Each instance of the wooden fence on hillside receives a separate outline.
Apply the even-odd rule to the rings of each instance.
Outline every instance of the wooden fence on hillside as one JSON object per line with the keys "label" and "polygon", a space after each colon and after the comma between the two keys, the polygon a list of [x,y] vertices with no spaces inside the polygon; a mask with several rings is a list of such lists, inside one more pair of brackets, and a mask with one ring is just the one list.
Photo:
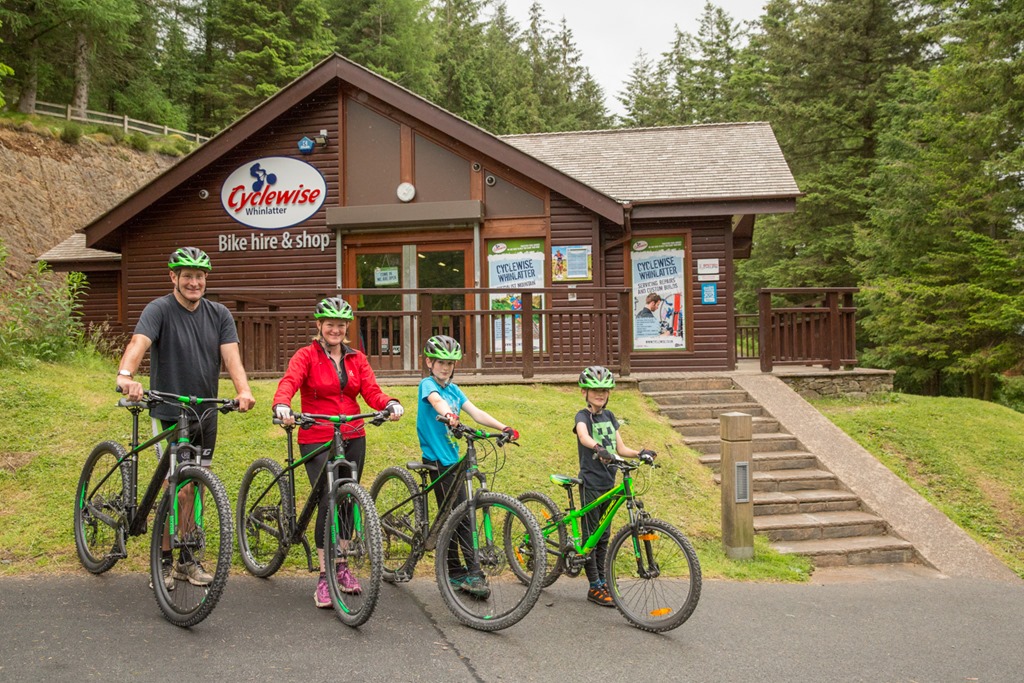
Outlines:
{"label": "wooden fence on hillside", "polygon": [[81,110],[73,108],[71,104],[63,105],[36,101],[33,114],[62,118],[69,121],[107,125],[121,128],[126,134],[130,132],[139,132],[149,135],[177,135],[200,144],[204,143],[211,138],[198,134],[130,118],[125,115],[116,115],[90,110]]}

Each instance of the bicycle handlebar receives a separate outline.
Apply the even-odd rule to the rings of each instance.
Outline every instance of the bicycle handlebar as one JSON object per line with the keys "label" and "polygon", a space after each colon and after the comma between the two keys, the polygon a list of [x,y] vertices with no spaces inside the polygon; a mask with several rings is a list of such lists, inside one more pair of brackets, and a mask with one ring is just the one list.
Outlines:
{"label": "bicycle handlebar", "polygon": [[[336,415],[301,413],[292,413],[296,424],[284,428],[289,429],[298,426],[303,429],[307,429],[319,423],[331,423],[339,427],[360,419],[369,420],[372,425],[379,426],[389,419],[392,413],[391,407],[387,407],[382,410],[363,414],[351,415]],[[273,424],[284,426],[282,420],[276,416],[272,418]]]}
{"label": "bicycle handlebar", "polygon": [[[513,434],[509,432],[487,432],[469,427],[460,422],[453,426],[449,426],[449,429],[455,438],[466,438],[471,440],[482,439],[495,439],[496,445],[503,446],[507,444],[520,445],[513,440]],[[438,415],[435,420],[447,424],[446,416]]]}
{"label": "bicycle handlebar", "polygon": [[[166,404],[196,406],[204,404],[212,404],[220,406],[216,409],[223,413],[238,410],[239,406],[237,399],[207,398],[192,396],[186,396],[149,389],[143,391],[144,401],[129,401],[124,398],[119,399],[117,406],[127,408],[150,408],[161,403]],[[118,393],[122,393],[121,387],[114,387]]]}

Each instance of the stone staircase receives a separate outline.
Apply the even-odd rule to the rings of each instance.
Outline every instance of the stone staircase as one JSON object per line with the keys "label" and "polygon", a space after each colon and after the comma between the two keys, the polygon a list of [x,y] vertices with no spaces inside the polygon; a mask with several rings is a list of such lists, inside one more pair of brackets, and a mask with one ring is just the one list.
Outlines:
{"label": "stone staircase", "polygon": [[683,379],[646,380],[639,382],[640,391],[657,402],[661,412],[684,438],[689,447],[700,454],[700,461],[712,469],[716,481],[720,481],[720,414],[727,412],[742,412],[752,416],[753,446],[753,509],[755,533],[767,535],[778,552],[806,555],[818,566],[831,566],[915,562],[916,554],[911,544],[893,534],[885,520],[865,509],[860,499],[850,491],[789,433],[728,377],[694,377]]}

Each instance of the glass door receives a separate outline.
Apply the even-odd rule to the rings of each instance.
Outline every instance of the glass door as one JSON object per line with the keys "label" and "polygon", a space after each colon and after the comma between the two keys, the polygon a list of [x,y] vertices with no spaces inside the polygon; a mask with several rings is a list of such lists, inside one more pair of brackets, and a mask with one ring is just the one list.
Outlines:
{"label": "glass door", "polygon": [[358,340],[352,340],[370,359],[375,370],[399,370],[404,369],[402,335],[403,328],[402,307],[402,296],[396,290],[401,287],[403,257],[401,247],[386,250],[360,251],[354,254],[353,268],[355,277],[354,288],[380,290],[381,294],[361,294],[352,303],[357,312]]}

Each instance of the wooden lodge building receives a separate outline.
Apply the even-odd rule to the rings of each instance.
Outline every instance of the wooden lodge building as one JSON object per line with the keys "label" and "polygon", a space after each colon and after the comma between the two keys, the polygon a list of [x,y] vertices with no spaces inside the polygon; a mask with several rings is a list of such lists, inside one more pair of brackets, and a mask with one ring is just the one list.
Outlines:
{"label": "wooden lodge building", "polygon": [[311,310],[321,297],[339,292],[356,308],[358,344],[380,375],[420,374],[419,351],[427,335],[443,331],[460,339],[466,354],[461,372],[576,372],[584,365],[601,362],[617,371],[732,370],[737,365],[733,286],[735,260],[749,256],[756,216],[792,211],[800,193],[768,123],[746,123],[505,136],[495,136],[337,54],[324,61],[41,258],[58,270],[85,272],[89,284],[82,313],[89,324],[107,321],[114,333],[129,335],[146,303],[171,291],[165,263],[179,245],[205,249],[214,263],[207,294],[232,309],[239,327],[244,362],[252,375],[279,375],[293,352],[315,333]]}

